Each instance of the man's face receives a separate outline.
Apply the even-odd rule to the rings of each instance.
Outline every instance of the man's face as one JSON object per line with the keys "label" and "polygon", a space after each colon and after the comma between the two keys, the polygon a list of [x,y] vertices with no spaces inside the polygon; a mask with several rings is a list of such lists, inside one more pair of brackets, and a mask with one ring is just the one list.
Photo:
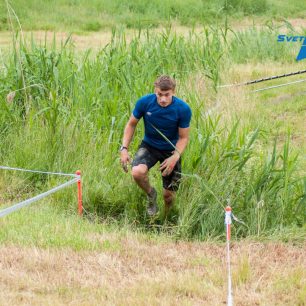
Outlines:
{"label": "man's face", "polygon": [[173,95],[174,95],[174,90],[170,89],[170,90],[163,91],[159,88],[157,87],[156,86],[154,91],[157,97],[157,101],[158,103],[161,107],[165,107],[171,104]]}

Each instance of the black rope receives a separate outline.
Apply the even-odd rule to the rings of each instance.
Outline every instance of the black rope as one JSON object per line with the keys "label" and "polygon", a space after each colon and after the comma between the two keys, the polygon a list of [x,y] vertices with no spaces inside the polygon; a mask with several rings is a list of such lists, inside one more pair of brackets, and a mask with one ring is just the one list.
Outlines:
{"label": "black rope", "polygon": [[277,79],[290,76],[306,73],[306,70],[301,70],[299,71],[290,73],[274,76],[269,77],[255,80],[250,81],[242,83],[233,84],[227,85],[223,85],[217,87],[224,87],[241,86],[255,84],[266,81]]}

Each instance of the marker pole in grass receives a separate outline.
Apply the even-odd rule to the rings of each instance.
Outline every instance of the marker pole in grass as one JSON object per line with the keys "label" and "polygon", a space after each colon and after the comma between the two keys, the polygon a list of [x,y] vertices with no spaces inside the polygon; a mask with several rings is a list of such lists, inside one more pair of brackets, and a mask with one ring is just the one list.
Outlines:
{"label": "marker pole in grass", "polygon": [[230,227],[232,222],[231,217],[231,207],[229,206],[227,206],[225,210],[225,221],[226,229],[227,249],[227,260],[228,280],[228,287],[227,304],[228,306],[232,306],[233,304],[232,290],[231,275],[230,256],[230,243],[231,233],[231,229]]}
{"label": "marker pole in grass", "polygon": [[81,176],[81,172],[79,169],[77,172],[76,170],[76,175],[78,179],[77,183],[78,189],[78,212],[81,217],[83,213],[82,194],[82,187]]}

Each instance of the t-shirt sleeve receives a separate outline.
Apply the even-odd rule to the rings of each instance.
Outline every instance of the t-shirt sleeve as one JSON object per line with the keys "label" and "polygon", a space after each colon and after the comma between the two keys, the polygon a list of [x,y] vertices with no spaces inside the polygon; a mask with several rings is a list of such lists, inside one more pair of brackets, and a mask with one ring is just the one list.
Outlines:
{"label": "t-shirt sleeve", "polygon": [[136,119],[140,119],[145,113],[145,100],[143,97],[139,99],[136,103],[135,107],[133,111],[133,114]]}
{"label": "t-shirt sleeve", "polygon": [[180,127],[178,128],[188,128],[190,124],[192,113],[191,108],[186,103],[186,106],[181,110],[181,114],[178,126]]}

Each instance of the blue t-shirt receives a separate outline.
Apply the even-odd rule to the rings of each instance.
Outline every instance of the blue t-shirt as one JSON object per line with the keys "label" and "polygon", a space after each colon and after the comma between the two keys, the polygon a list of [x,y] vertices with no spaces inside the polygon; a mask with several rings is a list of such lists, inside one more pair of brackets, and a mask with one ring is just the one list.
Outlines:
{"label": "blue t-shirt", "polygon": [[137,102],[133,111],[133,114],[136,119],[144,118],[145,132],[144,141],[151,146],[161,150],[169,151],[174,149],[172,145],[168,143],[156,129],[157,129],[170,140],[175,147],[179,137],[178,132],[178,128],[185,128],[189,127],[192,113],[191,109],[187,103],[177,97],[173,96],[171,104],[165,107],[161,107],[157,102],[157,98],[155,94],[148,94],[148,95],[141,97]]}

